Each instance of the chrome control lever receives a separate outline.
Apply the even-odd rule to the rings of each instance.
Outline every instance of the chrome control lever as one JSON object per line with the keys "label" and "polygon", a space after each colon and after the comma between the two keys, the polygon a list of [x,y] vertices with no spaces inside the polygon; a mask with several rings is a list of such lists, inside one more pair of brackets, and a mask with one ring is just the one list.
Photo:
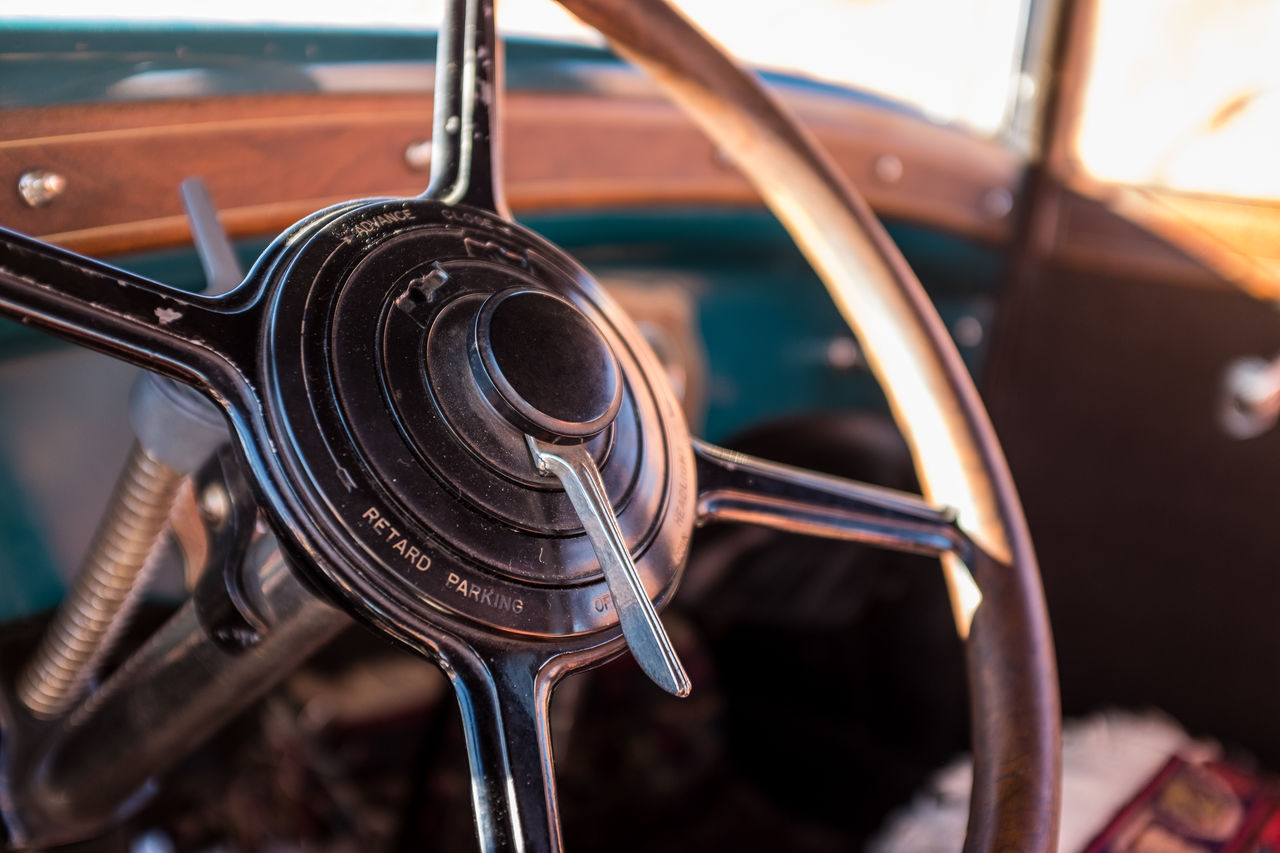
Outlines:
{"label": "chrome control lever", "polygon": [[592,544],[604,574],[627,644],[640,667],[654,682],[671,694],[684,698],[690,693],[691,683],[645,590],[609,501],[595,462],[583,444],[551,445],[526,434],[526,440],[536,467],[541,474],[559,479]]}

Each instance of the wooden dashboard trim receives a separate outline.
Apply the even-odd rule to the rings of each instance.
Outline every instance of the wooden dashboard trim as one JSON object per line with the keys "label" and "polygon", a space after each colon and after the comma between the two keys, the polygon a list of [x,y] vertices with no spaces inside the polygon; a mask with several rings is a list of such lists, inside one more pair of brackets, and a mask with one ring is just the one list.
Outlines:
{"label": "wooden dashboard trim", "polygon": [[[177,195],[178,182],[193,173],[205,179],[231,233],[237,236],[270,234],[327,203],[366,196],[415,194],[425,185],[426,175],[407,166],[404,150],[429,135],[429,93],[251,95],[179,101],[145,101],[54,106],[0,111],[0,183],[12,188],[0,194],[0,223],[85,253],[107,254],[180,245],[190,240]],[[507,99],[504,159],[509,200],[517,212],[662,205],[758,205],[754,191],[675,107],[659,99],[516,92]],[[794,92],[786,98],[880,214],[946,229],[989,243],[1008,240],[1011,205],[1022,171],[1021,158],[1004,146],[880,107],[813,92]],[[20,174],[34,168],[50,169],[66,177],[66,192],[44,208],[29,208],[15,191]]]}

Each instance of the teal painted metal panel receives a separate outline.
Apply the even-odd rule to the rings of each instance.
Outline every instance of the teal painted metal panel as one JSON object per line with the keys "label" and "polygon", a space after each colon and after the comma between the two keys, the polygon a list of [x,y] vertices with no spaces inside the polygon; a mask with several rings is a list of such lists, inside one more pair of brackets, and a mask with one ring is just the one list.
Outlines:
{"label": "teal painted metal panel", "polygon": [[35,520],[13,475],[7,456],[0,452],[0,623],[42,611],[55,605],[62,596],[63,586]]}
{"label": "teal painted metal panel", "polygon": [[[659,280],[666,270],[693,287],[710,369],[706,437],[716,442],[764,419],[811,412],[886,408],[884,396],[866,369],[844,370],[829,363],[829,348],[850,337],[827,292],[779,223],[766,211],[707,209],[700,210],[627,212],[528,218],[527,223],[574,254],[598,275],[624,277],[630,272],[644,272],[638,280]],[[938,231],[892,222],[888,228],[933,297],[947,328],[989,329],[1004,266],[999,251]],[[972,372],[978,371],[986,342],[966,336],[959,348]]]}

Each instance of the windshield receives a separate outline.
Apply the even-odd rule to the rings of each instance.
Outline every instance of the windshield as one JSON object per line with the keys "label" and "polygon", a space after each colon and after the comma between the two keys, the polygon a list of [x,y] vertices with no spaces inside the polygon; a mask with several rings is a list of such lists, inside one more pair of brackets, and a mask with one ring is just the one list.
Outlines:
{"label": "windshield", "polygon": [[[760,68],[777,70],[865,90],[913,107],[935,121],[962,125],[985,135],[999,135],[1009,127],[1016,97],[1028,91],[1021,73],[1027,28],[1027,0],[792,0],[785,4],[751,7],[723,0],[681,0],[677,4],[735,54]],[[188,4],[179,11],[169,0],[46,0],[35,11],[8,15],[9,19],[176,22],[193,25],[219,23],[376,28],[432,26],[440,19],[442,0],[222,0],[216,3]],[[507,34],[600,44],[599,37],[548,0],[499,0],[499,27]]]}

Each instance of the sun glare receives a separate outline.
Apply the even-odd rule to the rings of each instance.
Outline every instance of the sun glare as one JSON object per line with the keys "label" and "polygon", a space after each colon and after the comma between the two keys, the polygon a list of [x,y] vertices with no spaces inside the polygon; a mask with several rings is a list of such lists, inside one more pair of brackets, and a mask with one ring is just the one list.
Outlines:
{"label": "sun glare", "polygon": [[1089,73],[1076,153],[1083,168],[1104,181],[1159,187],[1197,193],[1259,199],[1280,199],[1280,54],[1280,0],[1100,0],[1094,54]]}

